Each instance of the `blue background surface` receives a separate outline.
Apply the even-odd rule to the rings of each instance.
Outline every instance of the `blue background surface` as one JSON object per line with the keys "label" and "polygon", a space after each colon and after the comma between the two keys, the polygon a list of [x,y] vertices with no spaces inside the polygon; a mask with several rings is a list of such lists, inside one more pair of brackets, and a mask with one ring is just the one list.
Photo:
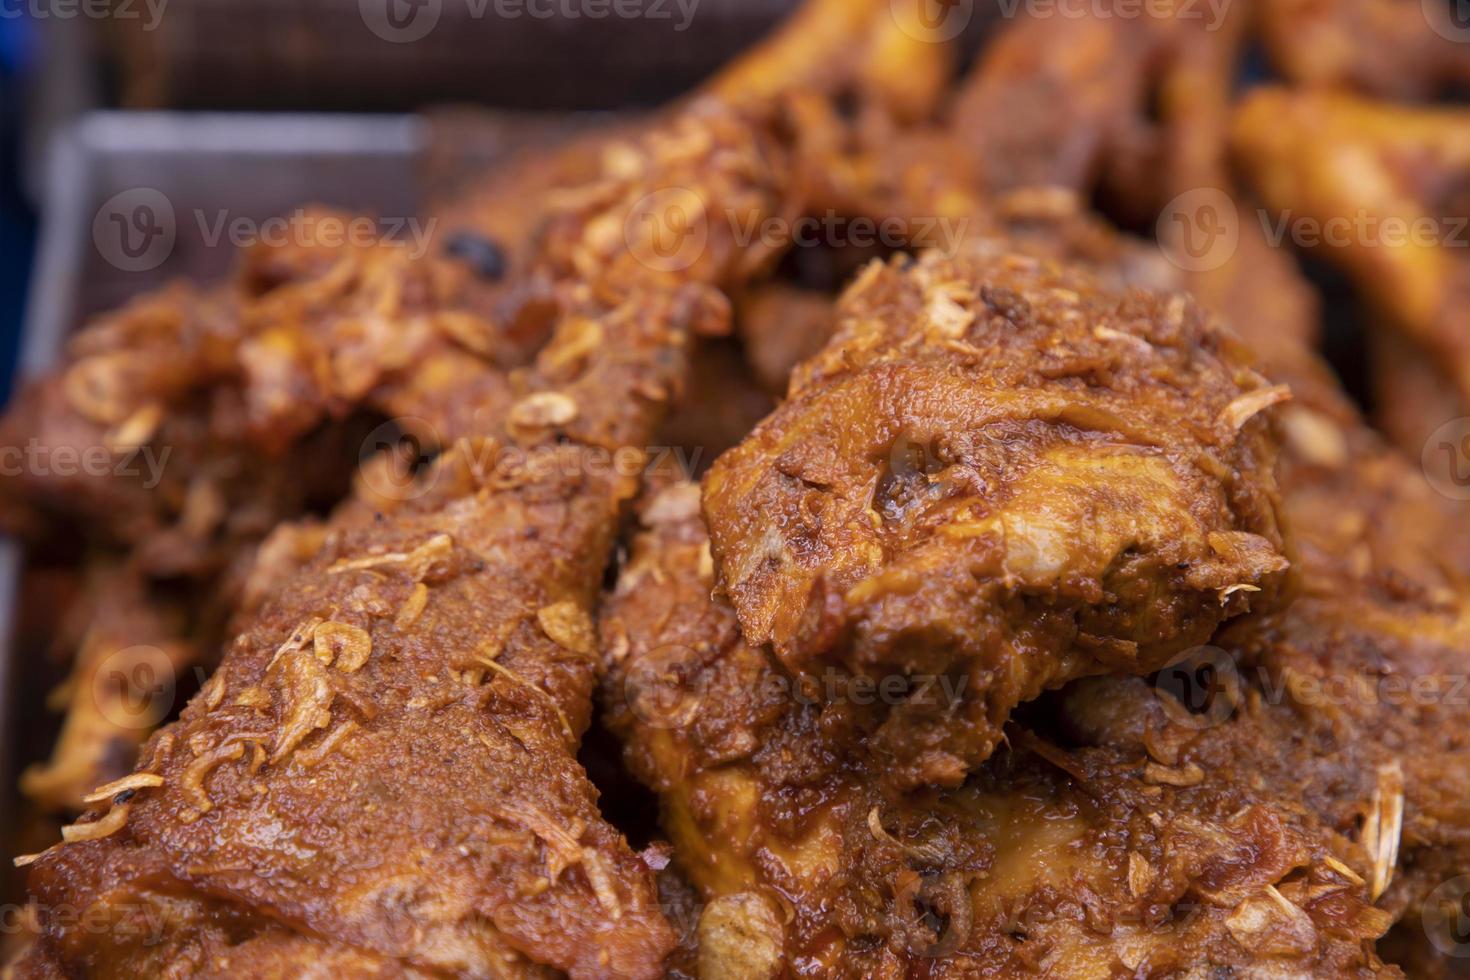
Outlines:
{"label": "blue background surface", "polygon": [[34,247],[35,219],[22,196],[19,184],[19,124],[21,99],[28,88],[27,81],[38,67],[35,62],[38,47],[33,24],[25,18],[0,17],[0,404],[8,399],[13,376],[26,288]]}

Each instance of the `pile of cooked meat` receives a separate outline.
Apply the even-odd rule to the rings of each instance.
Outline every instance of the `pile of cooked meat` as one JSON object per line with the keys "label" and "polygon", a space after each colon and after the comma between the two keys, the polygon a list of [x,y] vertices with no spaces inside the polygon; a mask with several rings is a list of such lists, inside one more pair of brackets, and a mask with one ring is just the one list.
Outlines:
{"label": "pile of cooked meat", "polygon": [[[1321,247],[1369,314],[1370,419],[1324,360],[1319,295],[1261,217],[1455,219],[1470,187],[1470,113],[1388,100],[1431,99],[1470,79],[1470,52],[1397,0],[1145,5],[1126,18],[1084,4],[1002,20],[958,82],[950,29],[883,0],[807,0],[773,36],[662,113],[528,151],[446,203],[434,250],[306,239],[246,250],[226,284],[171,286],[83,326],[58,370],[28,383],[0,423],[0,443],[167,461],[67,477],[32,471],[3,485],[0,519],[71,582],[48,639],[70,673],[50,702],[64,717],[51,755],[23,772],[24,928],[9,936],[7,976],[951,977],[1450,977],[1470,965],[1470,526],[1458,456],[1427,451],[1470,397],[1470,262],[1447,243]],[[1201,262],[1191,203],[1208,192],[1235,208],[1229,248]],[[1259,43],[1279,80],[1238,93],[1241,60]]]}

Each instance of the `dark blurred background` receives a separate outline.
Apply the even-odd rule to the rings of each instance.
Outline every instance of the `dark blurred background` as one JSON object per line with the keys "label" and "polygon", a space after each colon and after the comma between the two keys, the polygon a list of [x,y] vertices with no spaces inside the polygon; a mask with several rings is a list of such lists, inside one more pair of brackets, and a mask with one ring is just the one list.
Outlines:
{"label": "dark blurred background", "polygon": [[20,191],[19,174],[22,95],[33,69],[38,47],[33,25],[28,19],[0,18],[0,403],[7,399],[19,337],[25,285],[30,270],[34,236],[34,214]]}

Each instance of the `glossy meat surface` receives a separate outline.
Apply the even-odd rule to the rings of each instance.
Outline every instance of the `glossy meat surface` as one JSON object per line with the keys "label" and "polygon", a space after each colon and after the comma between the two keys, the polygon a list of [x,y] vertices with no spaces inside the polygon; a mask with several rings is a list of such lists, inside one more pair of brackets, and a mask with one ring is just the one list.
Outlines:
{"label": "glossy meat surface", "polygon": [[1470,406],[1470,319],[1465,312],[1470,289],[1470,265],[1462,253],[1466,193],[1465,172],[1470,163],[1470,115],[1451,108],[1410,108],[1348,95],[1269,88],[1254,93],[1237,111],[1232,137],[1235,151],[1279,227],[1340,269],[1348,276],[1375,316],[1374,329],[1398,333],[1400,340],[1378,342],[1373,366],[1378,390],[1386,397],[1384,427],[1407,453],[1419,456],[1428,435]]}
{"label": "glossy meat surface", "polygon": [[[826,699],[789,678],[773,655],[743,640],[732,608],[709,595],[714,576],[695,486],[676,485],[650,497],[629,563],[604,608],[600,629],[610,669],[603,693],[633,772],[657,791],[677,859],[706,898],[700,933],[714,969],[706,976],[978,976],[1243,975],[1320,977],[1390,975],[1364,945],[1388,927],[1389,915],[1368,906],[1363,852],[1302,805],[1291,778],[1257,779],[1254,754],[1280,733],[1245,711],[1210,728],[1171,696],[1140,679],[1096,679],[1062,692],[1074,745],[1055,744],[1069,734],[1012,724],[1004,748],[959,789],[901,794],[887,788],[885,759],[862,736],[861,716],[883,697],[872,689],[850,688],[846,698]],[[713,957],[733,933],[743,957],[722,964]]]}
{"label": "glossy meat surface", "polygon": [[[705,477],[706,505],[719,580],[752,643],[771,643],[790,670],[814,675],[834,663],[916,693],[895,707],[879,738],[901,785],[954,784],[989,755],[1013,706],[1072,678],[1107,671],[1150,673],[1183,648],[1205,641],[1223,620],[1275,602],[1285,568],[1274,475],[1275,443],[1263,411],[1289,396],[1252,371],[1247,355],[1184,296],[1108,290],[1090,275],[989,247],[951,261],[934,256],[867,269],[841,301],[837,334],[823,352],[797,369],[789,400]],[[948,696],[917,695],[923,678],[950,684]]]}
{"label": "glossy meat surface", "polygon": [[[470,309],[482,300],[480,283],[455,259],[412,260],[407,243],[350,244],[316,237],[347,216],[312,210],[299,241],[247,249],[232,282],[205,291],[178,283],[89,322],[71,341],[60,368],[22,389],[0,425],[0,446],[26,463],[0,492],[0,505],[9,523],[39,549],[74,539],[125,571],[125,594],[136,611],[173,604],[187,609],[166,637],[137,616],[116,616],[120,596],[102,600],[98,628],[107,638],[78,647],[67,694],[65,731],[44,778],[38,772],[23,789],[45,808],[81,810],[80,794],[132,767],[127,749],[150,730],[98,706],[90,693],[94,667],[115,651],[145,646],[168,676],[213,668],[226,621],[240,603],[256,547],[279,523],[331,506],[348,494],[355,469],[376,446],[367,440],[380,417],[411,411],[405,426],[426,450],[479,428],[509,403],[503,368],[522,359],[508,329]],[[133,671],[115,671],[120,688],[105,697],[119,705],[148,694],[133,687]],[[461,405],[488,412],[482,419],[455,416]],[[516,303],[514,295],[496,307],[498,316]],[[442,400],[452,389],[462,392],[459,404]]]}
{"label": "glossy meat surface", "polygon": [[1276,68],[1293,83],[1317,89],[1348,89],[1382,97],[1403,100],[1430,100],[1470,80],[1470,51],[1463,43],[1461,24],[1453,18],[1452,5],[1398,0],[1271,0],[1259,4],[1262,36]]}
{"label": "glossy meat surface", "polygon": [[[651,871],[603,819],[574,751],[588,720],[596,660],[590,614],[624,500],[636,491],[644,448],[659,414],[683,382],[689,336],[726,329],[729,314],[721,297],[699,284],[734,274],[742,256],[717,237],[726,208],[776,209],[781,191],[760,124],[707,106],[651,134],[596,193],[558,208],[546,240],[547,267],[560,278],[558,334],[530,370],[507,379],[508,408],[486,436],[461,439],[398,500],[366,499],[340,509],[314,559],[239,629],[220,668],[179,719],[150,740],[137,774],[114,786],[62,845],[36,860],[31,885],[45,907],[83,907],[112,921],[163,908],[174,928],[167,944],[112,941],[136,930],[91,934],[49,922],[28,967],[96,973],[282,971],[324,955],[387,970],[541,976],[550,967],[577,976],[656,976],[675,941],[658,907]],[[599,233],[655,188],[694,183],[708,204],[709,250],[691,272],[641,266],[626,240]],[[478,381],[456,403],[469,410]]]}

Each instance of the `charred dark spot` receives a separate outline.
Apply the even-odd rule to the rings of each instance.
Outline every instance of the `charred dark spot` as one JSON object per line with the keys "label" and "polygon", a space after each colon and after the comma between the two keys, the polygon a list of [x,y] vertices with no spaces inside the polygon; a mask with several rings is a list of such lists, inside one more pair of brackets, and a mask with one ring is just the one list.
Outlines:
{"label": "charred dark spot", "polygon": [[981,297],[990,308],[1011,323],[1021,325],[1029,319],[1031,311],[1030,305],[1017,291],[1004,287],[986,285],[981,288]]}
{"label": "charred dark spot", "polygon": [[479,278],[490,281],[498,281],[505,277],[508,263],[502,246],[492,238],[477,233],[465,231],[454,234],[447,241],[444,247],[445,253],[467,264]]}
{"label": "charred dark spot", "polygon": [[860,113],[862,102],[858,93],[849,87],[839,92],[833,100],[833,106],[837,113],[845,120],[852,121],[857,119]]}

